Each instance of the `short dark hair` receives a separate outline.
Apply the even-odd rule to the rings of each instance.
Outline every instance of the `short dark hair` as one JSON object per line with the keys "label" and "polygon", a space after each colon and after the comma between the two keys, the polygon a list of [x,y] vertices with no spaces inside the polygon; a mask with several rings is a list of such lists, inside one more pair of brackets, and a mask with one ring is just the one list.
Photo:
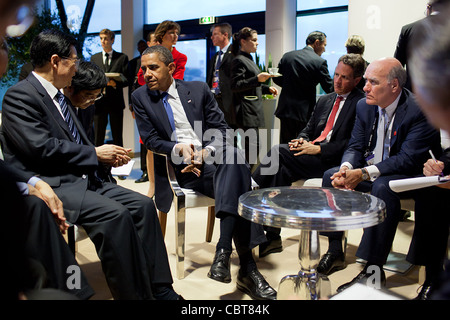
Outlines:
{"label": "short dark hair", "polygon": [[351,53],[342,56],[339,58],[338,63],[341,62],[349,66],[353,69],[353,76],[354,78],[361,77],[363,76],[366,66],[365,60],[364,60],[360,54]]}
{"label": "short dark hair", "polygon": [[173,56],[169,49],[168,49],[161,45],[157,45],[146,48],[142,54],[142,56],[148,54],[157,53],[159,57],[160,61],[162,61],[167,67],[170,63],[174,62]]}
{"label": "short dark hair", "polygon": [[72,79],[71,85],[74,89],[76,93],[83,90],[91,90],[102,89],[107,86],[108,80],[103,70],[95,64],[88,61],[82,60],[80,62],[75,75]]}
{"label": "short dark hair", "polygon": [[50,30],[45,30],[38,34],[33,40],[31,44],[30,53],[31,62],[33,65],[33,67],[41,67],[48,63],[53,55],[56,54],[61,57],[69,57],[71,53],[71,46],[77,47],[77,42],[75,38],[59,30],[55,29]]}
{"label": "short dark hair", "polygon": [[213,25],[211,29],[211,33],[216,27],[220,28],[220,30],[222,34],[227,33],[228,35],[228,39],[230,40],[232,36],[232,27],[229,23],[225,22],[223,23],[218,23]]}
{"label": "short dark hair", "polygon": [[307,37],[306,41],[306,45],[311,45],[317,40],[321,41],[319,42],[324,42],[326,38],[326,34],[324,32],[318,31],[312,31]]}

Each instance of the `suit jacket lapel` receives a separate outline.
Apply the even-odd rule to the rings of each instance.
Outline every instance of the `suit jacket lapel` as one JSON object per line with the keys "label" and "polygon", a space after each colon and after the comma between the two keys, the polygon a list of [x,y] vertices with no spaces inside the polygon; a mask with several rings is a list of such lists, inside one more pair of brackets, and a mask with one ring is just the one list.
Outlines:
{"label": "suit jacket lapel", "polygon": [[406,114],[407,110],[406,111],[407,106],[406,101],[406,96],[403,91],[401,96],[396,109],[394,116],[394,121],[392,127],[391,135],[390,146],[393,146],[397,139],[397,131],[401,124]]}
{"label": "suit jacket lapel", "polygon": [[53,99],[50,97],[45,89],[41,84],[37,78],[32,74],[29,74],[31,75],[27,78],[30,82],[37,90],[42,97],[42,99],[46,107],[50,112],[54,118],[54,119],[58,124],[65,132],[69,137],[73,137],[68,126],[54,103]]}
{"label": "suit jacket lapel", "polygon": [[344,103],[343,107],[336,121],[333,129],[333,133],[337,131],[344,121],[348,114],[348,110],[351,103],[354,98],[355,94],[356,87],[347,97],[347,98]]}
{"label": "suit jacket lapel", "polygon": [[177,79],[176,81],[175,79],[179,96],[179,97],[186,115],[193,129],[194,128],[195,116],[194,118],[193,109],[194,103],[193,98],[190,91],[185,88]]}

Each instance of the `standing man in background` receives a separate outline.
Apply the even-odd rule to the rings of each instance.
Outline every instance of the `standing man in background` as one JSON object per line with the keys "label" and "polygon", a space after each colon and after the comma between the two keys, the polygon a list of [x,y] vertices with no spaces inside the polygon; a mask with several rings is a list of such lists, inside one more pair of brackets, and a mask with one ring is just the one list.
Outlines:
{"label": "standing man in background", "polygon": [[289,52],[284,54],[278,65],[279,71],[282,76],[273,78],[274,83],[283,88],[282,89],[275,114],[280,120],[280,144],[287,143],[296,138],[306,125],[310,117],[316,102],[316,87],[319,82],[325,93],[331,93],[333,90],[333,80],[330,76],[326,60],[321,57],[327,44],[327,39],[325,33],[318,31],[314,31],[309,34],[306,40],[306,47],[302,49]]}
{"label": "standing man in background", "polygon": [[228,23],[213,24],[211,38],[213,45],[220,48],[218,52],[212,57],[208,71],[207,78],[207,82],[213,93],[220,108],[224,114],[226,122],[230,127],[235,128],[236,126],[236,122],[233,101],[233,95],[231,91],[231,61],[233,60],[233,56],[231,52],[230,40],[232,35],[232,26]]}
{"label": "standing man in background", "polygon": [[[105,90],[103,99],[98,100],[95,105],[95,114],[94,118],[95,134],[95,145],[99,146],[104,144],[106,129],[108,122],[108,115],[110,123],[113,141],[114,145],[123,146],[123,111],[125,107],[123,92],[123,88],[129,84],[125,78],[123,82],[109,78],[109,82]],[[128,56],[122,53],[113,50],[112,45],[114,44],[115,36],[114,32],[108,29],[102,29],[99,35],[102,48],[102,52],[96,53],[91,57],[91,61],[100,67],[107,73],[118,73],[126,77],[128,65]]]}

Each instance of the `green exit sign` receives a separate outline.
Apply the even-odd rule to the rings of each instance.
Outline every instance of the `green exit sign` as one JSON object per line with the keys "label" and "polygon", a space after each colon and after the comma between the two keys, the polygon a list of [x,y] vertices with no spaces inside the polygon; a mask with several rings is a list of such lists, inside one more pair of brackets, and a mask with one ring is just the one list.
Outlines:
{"label": "green exit sign", "polygon": [[202,24],[214,24],[215,22],[215,16],[209,16],[205,17],[201,17],[199,20],[199,23]]}

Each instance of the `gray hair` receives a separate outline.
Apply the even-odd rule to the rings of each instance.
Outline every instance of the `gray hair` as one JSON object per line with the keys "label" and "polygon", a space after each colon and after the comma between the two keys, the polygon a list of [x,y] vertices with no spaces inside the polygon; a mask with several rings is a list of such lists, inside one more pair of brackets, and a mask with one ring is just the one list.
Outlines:
{"label": "gray hair", "polygon": [[424,19],[417,33],[415,33],[414,38],[409,49],[411,57],[408,65],[411,72],[411,79],[416,91],[420,91],[421,95],[430,102],[440,106],[442,109],[450,109],[450,89],[450,57],[450,21],[447,16],[450,12],[450,4],[445,11],[444,9],[440,14]]}
{"label": "gray hair", "polygon": [[393,81],[395,79],[397,79],[399,83],[399,85],[402,89],[405,86],[407,78],[407,74],[405,69],[400,65],[398,66],[394,66],[389,72],[387,76],[387,79],[389,83]]}

